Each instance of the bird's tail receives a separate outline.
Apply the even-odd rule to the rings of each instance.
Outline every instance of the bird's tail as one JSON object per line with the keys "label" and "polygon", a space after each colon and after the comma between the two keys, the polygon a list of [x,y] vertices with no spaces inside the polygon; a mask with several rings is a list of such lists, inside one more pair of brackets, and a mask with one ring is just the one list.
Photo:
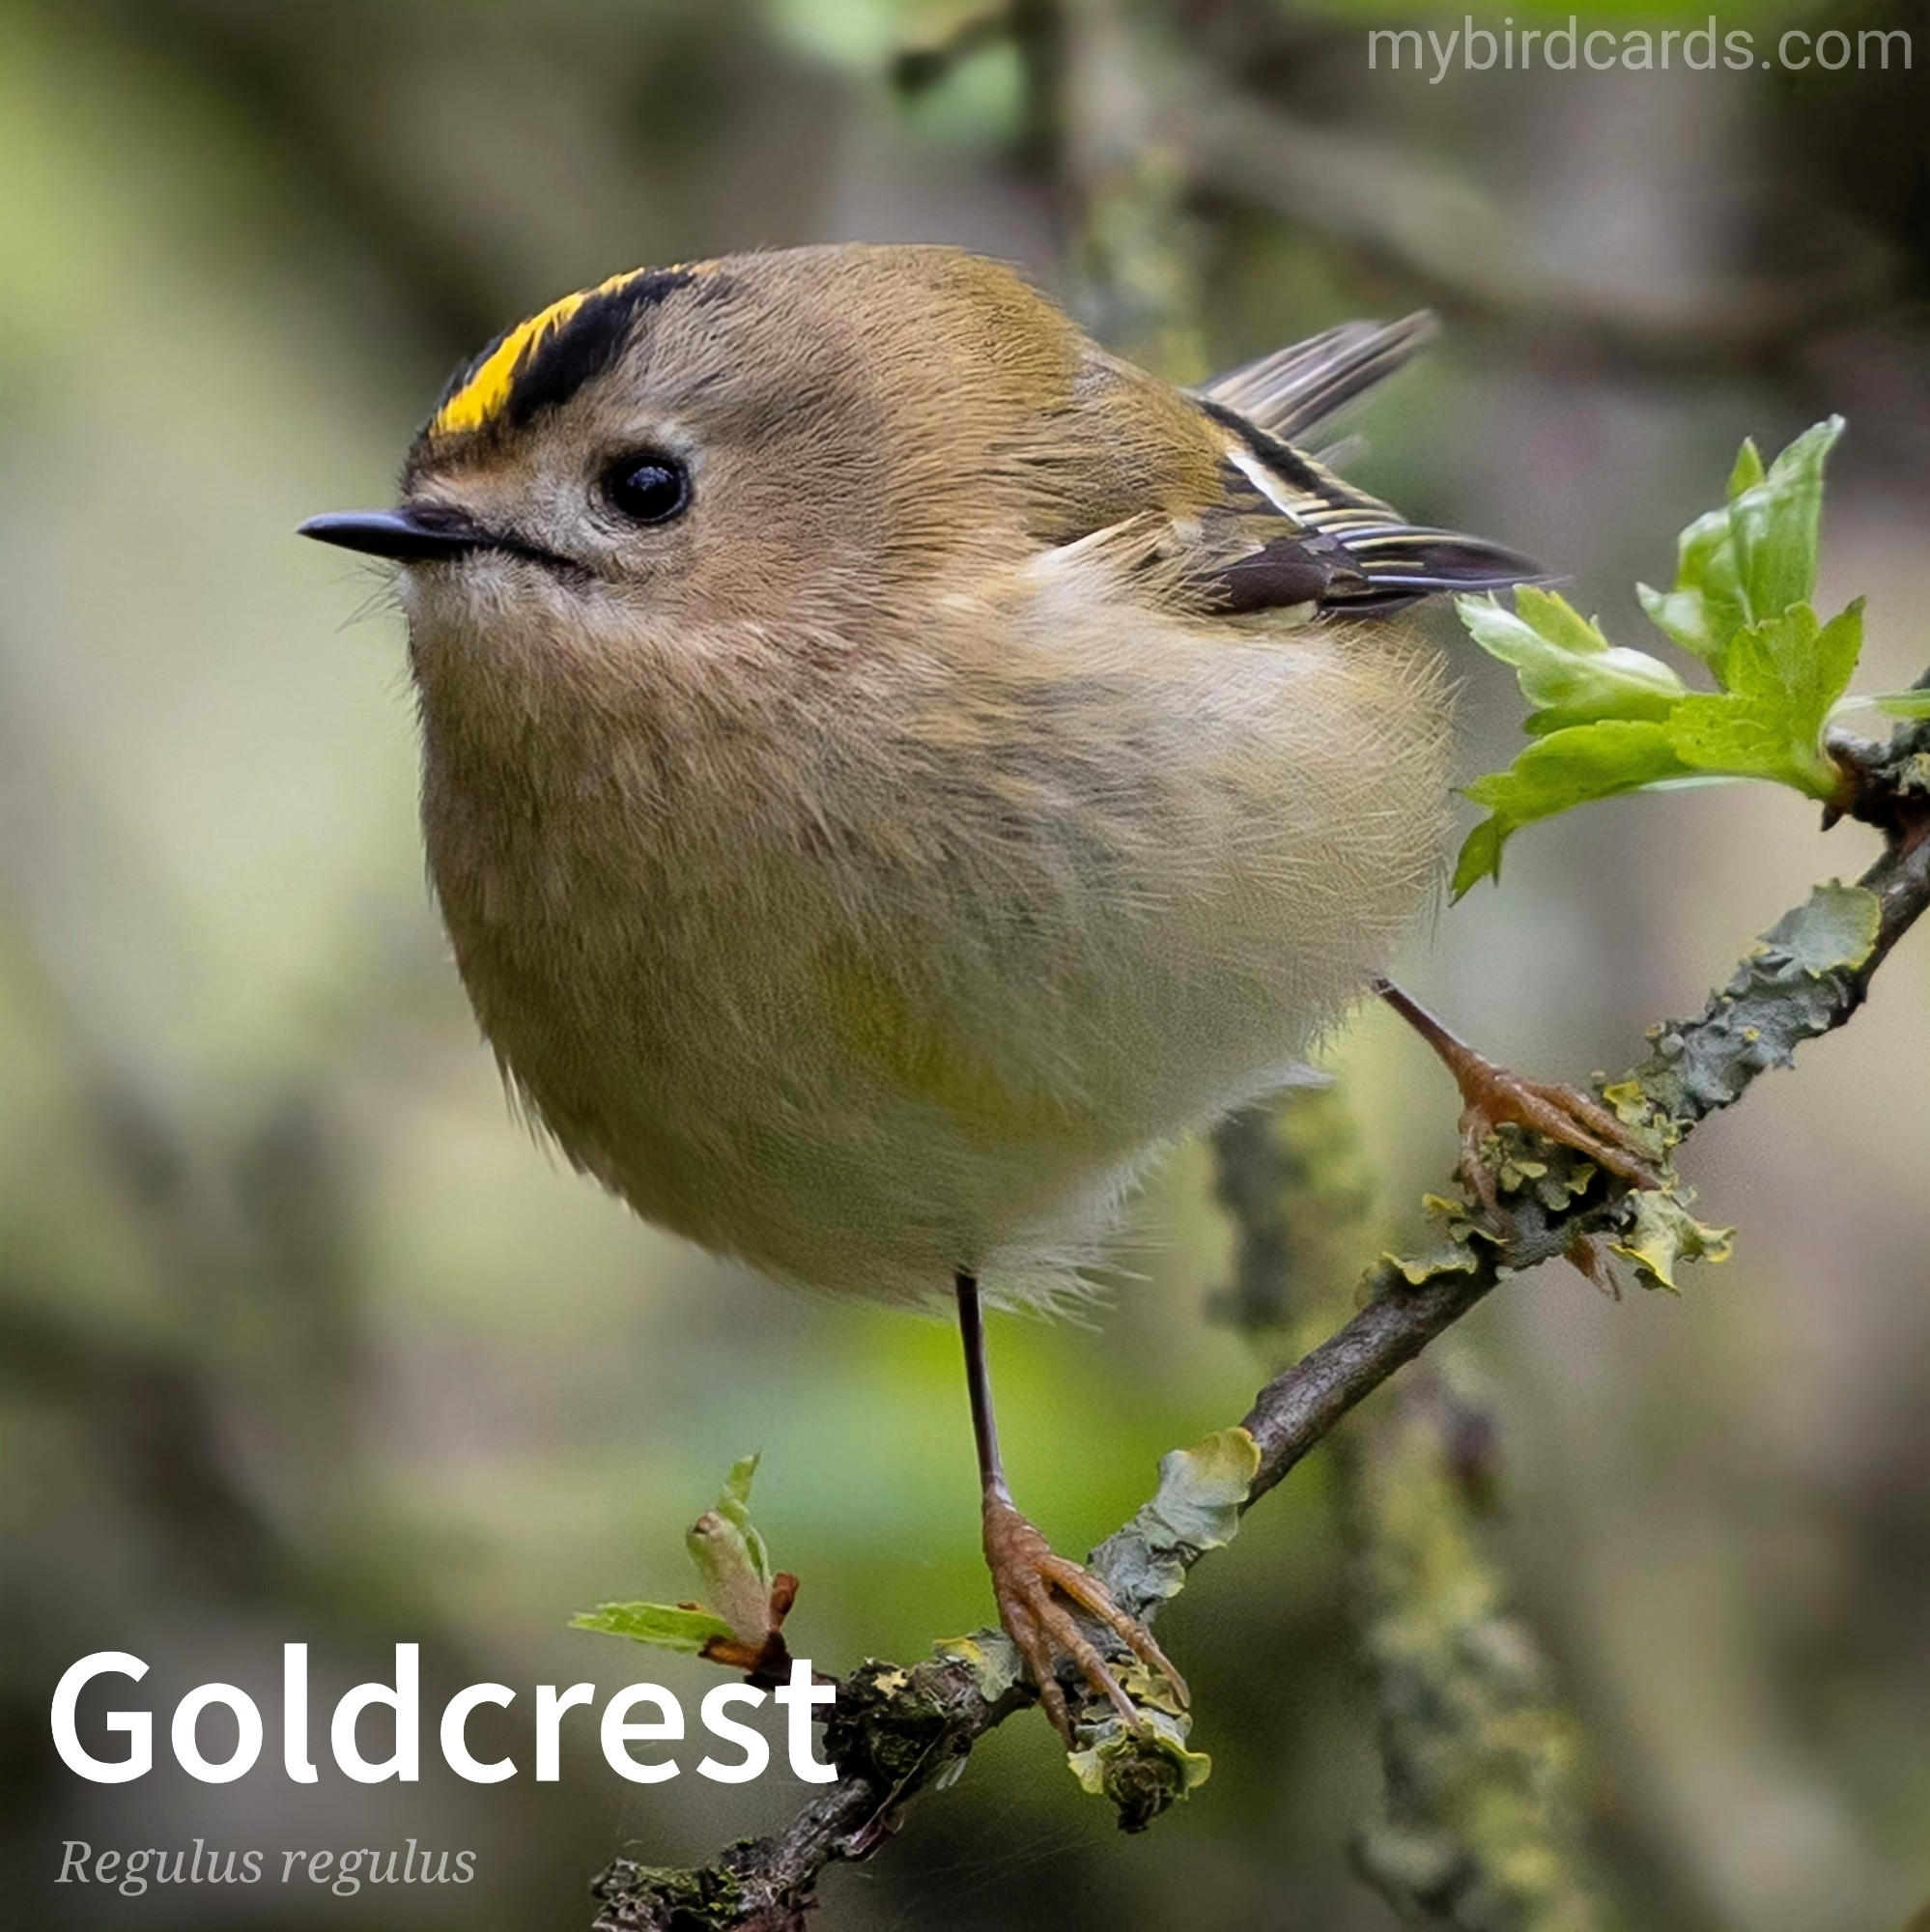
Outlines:
{"label": "bird's tail", "polygon": [[1341,409],[1401,368],[1439,333],[1433,312],[1422,310],[1391,324],[1367,321],[1348,322],[1298,344],[1278,350],[1212,379],[1196,392],[1204,399],[1231,411],[1269,435],[1294,443]]}
{"label": "bird's tail", "polygon": [[1430,593],[1495,590],[1547,578],[1536,561],[1484,538],[1408,524],[1385,503],[1345,482],[1323,459],[1295,446],[1301,437],[1411,359],[1438,331],[1433,314],[1422,311],[1391,324],[1352,321],[1228,372],[1195,391],[1201,406],[1240,440],[1232,460],[1270,508],[1288,516],[1304,533],[1291,541],[1272,537],[1263,526],[1253,532],[1255,549],[1221,573],[1233,609],[1292,601],[1307,592],[1302,579],[1321,578],[1312,599],[1322,607],[1361,612],[1397,609]]}

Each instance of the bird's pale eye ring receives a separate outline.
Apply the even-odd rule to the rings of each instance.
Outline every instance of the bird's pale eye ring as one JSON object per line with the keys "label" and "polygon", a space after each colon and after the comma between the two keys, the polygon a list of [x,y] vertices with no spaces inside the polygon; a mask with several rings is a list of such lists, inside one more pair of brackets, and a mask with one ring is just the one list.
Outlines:
{"label": "bird's pale eye ring", "polygon": [[670,522],[687,510],[691,499],[691,481],[687,467],[680,459],[660,450],[647,449],[629,452],[610,465],[603,473],[601,489],[607,503],[627,521],[643,526]]}

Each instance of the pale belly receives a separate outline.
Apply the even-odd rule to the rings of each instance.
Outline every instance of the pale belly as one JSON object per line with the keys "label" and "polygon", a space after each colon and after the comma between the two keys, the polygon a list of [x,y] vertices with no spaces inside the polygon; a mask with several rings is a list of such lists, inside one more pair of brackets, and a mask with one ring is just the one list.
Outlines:
{"label": "pale belly", "polygon": [[1243,1100],[1281,1085],[1316,1032],[1338,1018],[1431,891],[1446,785],[1424,683],[1325,639],[1285,648],[1176,652],[1171,685],[1132,679],[1130,719],[1117,679],[1074,682],[1052,710],[1023,715],[1033,740],[988,771],[910,731],[837,748],[857,779],[847,799],[809,789],[790,752],[752,770],[736,741],[727,783],[692,759],[684,794],[649,820],[581,809],[582,774],[564,772],[552,798],[520,772],[521,812],[491,812],[433,758],[424,812],[433,873],[474,1009],[508,1070],[569,1156],[653,1221],[783,1280],[906,1302],[943,1297],[958,1269],[979,1272],[994,1299],[1039,1301],[1078,1291],[1081,1268],[1101,1258],[1124,1190],[1164,1146]]}
{"label": "pale belly", "polygon": [[1187,1092],[1173,1118],[1154,1120],[1123,1098],[1146,1075],[1124,1037],[1086,1021],[988,1040],[979,1008],[914,1007],[888,972],[868,969],[850,951],[774,931],[738,961],[714,956],[701,977],[651,948],[597,993],[472,934],[458,935],[458,955],[484,1029],[536,1115],[571,1158],[651,1221],[777,1277],[823,1290],[912,1302],[947,1295],[958,1269],[984,1275],[996,1298],[1044,1300],[1077,1287],[1077,1269],[1098,1259],[1121,1194],[1151,1152],[1220,1096]]}

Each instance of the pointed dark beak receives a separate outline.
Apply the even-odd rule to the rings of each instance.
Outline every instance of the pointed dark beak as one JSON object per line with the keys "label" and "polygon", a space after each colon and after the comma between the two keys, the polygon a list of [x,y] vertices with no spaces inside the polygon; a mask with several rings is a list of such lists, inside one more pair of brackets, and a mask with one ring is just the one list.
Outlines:
{"label": "pointed dark beak", "polygon": [[499,542],[455,511],[426,506],[418,509],[327,513],[310,519],[298,526],[298,534],[370,555],[408,561],[450,558]]}

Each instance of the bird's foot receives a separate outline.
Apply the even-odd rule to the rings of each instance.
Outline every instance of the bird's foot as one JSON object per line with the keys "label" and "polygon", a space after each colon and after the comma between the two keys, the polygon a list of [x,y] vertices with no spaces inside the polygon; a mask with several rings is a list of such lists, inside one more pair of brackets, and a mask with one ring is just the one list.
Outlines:
{"label": "bird's foot", "polygon": [[1399,987],[1380,978],[1373,989],[1423,1037],[1454,1077],[1464,1103],[1460,1124],[1462,1176],[1490,1217],[1500,1218],[1499,1184],[1487,1146],[1498,1126],[1516,1125],[1575,1151],[1633,1189],[1656,1189],[1666,1185],[1655,1153],[1627,1123],[1595,1099],[1567,1085],[1543,1083],[1523,1078],[1481,1055]]}
{"label": "bird's foot", "polygon": [[1604,1105],[1571,1086],[1531,1081],[1468,1052],[1468,1066],[1455,1068],[1464,1104],[1460,1123],[1462,1175],[1490,1216],[1500,1213],[1497,1179],[1487,1148],[1497,1127],[1512,1123],[1574,1151],[1634,1189],[1658,1189],[1665,1184],[1653,1156],[1628,1126]]}
{"label": "bird's foot", "polygon": [[1108,1699],[1125,1724],[1136,1730],[1144,1727],[1141,1713],[1069,1606],[1075,1606],[1113,1633],[1141,1662],[1167,1679],[1181,1704],[1189,1700],[1185,1683],[1142,1622],[1120,1608],[1103,1583],[1086,1568],[1056,1553],[1040,1531],[1002,1493],[987,1492],[983,1507],[983,1544],[1001,1624],[1028,1665],[1043,1705],[1069,1750],[1075,1744],[1067,1698],[1055,1671],[1060,1658],[1071,1658],[1093,1691]]}

